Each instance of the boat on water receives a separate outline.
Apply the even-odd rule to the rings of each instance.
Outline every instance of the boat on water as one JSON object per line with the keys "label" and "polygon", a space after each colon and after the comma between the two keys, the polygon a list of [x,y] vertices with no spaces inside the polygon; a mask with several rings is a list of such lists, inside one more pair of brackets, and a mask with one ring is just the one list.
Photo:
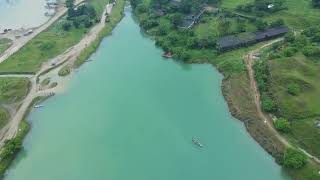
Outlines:
{"label": "boat on water", "polygon": [[34,108],[38,108],[45,107],[43,105],[35,105]]}
{"label": "boat on water", "polygon": [[192,139],[193,144],[194,144],[201,148],[203,147],[203,144],[199,141],[200,140],[194,137]]}
{"label": "boat on water", "polygon": [[169,51],[170,52],[165,52],[162,56],[166,58],[172,58],[173,54]]}

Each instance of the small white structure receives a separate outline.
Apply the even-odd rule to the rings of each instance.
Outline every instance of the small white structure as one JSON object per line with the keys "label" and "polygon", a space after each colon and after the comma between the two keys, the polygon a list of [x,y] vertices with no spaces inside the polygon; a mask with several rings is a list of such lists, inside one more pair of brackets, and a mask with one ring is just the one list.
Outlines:
{"label": "small white structure", "polygon": [[274,7],[274,4],[269,4],[268,7],[268,9],[270,9]]}

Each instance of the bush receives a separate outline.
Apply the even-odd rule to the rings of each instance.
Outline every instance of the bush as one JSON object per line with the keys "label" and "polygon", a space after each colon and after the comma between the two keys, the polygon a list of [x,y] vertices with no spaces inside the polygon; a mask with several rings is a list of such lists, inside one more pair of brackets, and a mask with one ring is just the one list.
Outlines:
{"label": "bush", "polygon": [[69,31],[71,28],[72,27],[72,23],[68,21],[67,21],[63,23],[62,26],[63,30],[65,31]]}
{"label": "bush", "polygon": [[51,49],[55,46],[55,43],[53,42],[43,42],[45,43],[41,43],[39,47],[42,51],[47,51]]}
{"label": "bush", "polygon": [[298,84],[292,83],[288,85],[287,90],[288,93],[295,96],[299,94],[300,92],[300,88]]}
{"label": "bush", "polygon": [[283,118],[279,118],[281,119],[276,120],[274,123],[275,128],[279,131],[285,133],[287,133],[291,131],[291,126],[288,120]]}
{"label": "bush", "polygon": [[297,49],[292,47],[287,47],[289,48],[285,48],[283,52],[283,55],[286,57],[292,57],[297,51]]}
{"label": "bush", "polygon": [[278,19],[278,20],[271,22],[270,27],[276,27],[283,26],[285,24],[283,19]]}
{"label": "bush", "polygon": [[265,95],[263,95],[261,99],[262,107],[263,110],[267,112],[275,112],[276,110],[276,106],[273,100],[269,97]]}
{"label": "bush", "polygon": [[307,159],[306,155],[302,153],[302,152],[292,148],[288,148],[285,152],[283,158],[283,165],[287,168],[294,169],[298,169],[302,167],[306,164]]}

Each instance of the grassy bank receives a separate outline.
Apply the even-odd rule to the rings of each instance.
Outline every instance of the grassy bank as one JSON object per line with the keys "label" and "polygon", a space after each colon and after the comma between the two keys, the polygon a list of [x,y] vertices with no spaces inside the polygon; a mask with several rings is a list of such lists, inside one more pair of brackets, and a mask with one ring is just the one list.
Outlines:
{"label": "grassy bank", "polygon": [[[320,10],[313,9],[309,1],[285,1],[280,10],[269,12],[257,12],[254,10],[249,13],[245,13],[238,11],[238,6],[258,2],[253,0],[226,0],[210,6],[215,8],[216,11],[206,12],[201,18],[198,23],[189,29],[181,29],[178,24],[189,14],[180,10],[172,4],[164,2],[162,4],[155,0],[132,0],[134,11],[140,22],[141,27],[156,41],[156,45],[160,46],[163,50],[172,52],[174,59],[188,63],[209,63],[215,66],[225,77],[222,85],[223,93],[228,103],[231,113],[237,118],[243,121],[248,131],[251,135],[267,152],[271,154],[280,165],[284,165],[285,159],[286,148],[283,144],[276,136],[273,131],[266,127],[264,122],[259,116],[255,106],[254,99],[243,58],[249,51],[262,45],[260,44],[227,52],[219,53],[215,45],[216,39],[229,34],[238,34],[242,31],[253,32],[272,25],[284,23],[292,29],[305,29],[319,20]],[[317,76],[310,77],[310,74],[302,74],[292,69],[299,68],[305,72],[305,61],[302,65],[293,63],[288,58],[287,65],[293,66],[289,68],[279,65],[278,62],[273,62],[277,68],[271,68],[273,76],[269,78],[276,82],[280,82],[284,84],[289,81],[282,74],[284,71],[291,76],[297,76],[312,85],[312,94],[310,90],[308,95],[304,94],[303,98],[299,98],[299,103],[295,102],[297,97],[288,97],[287,88],[274,89],[273,91],[278,93],[274,98],[288,105],[285,112],[300,114],[305,109],[309,109],[305,113],[310,114],[310,108],[315,116],[319,110],[318,99],[320,94],[317,90],[318,85],[314,84],[315,80],[320,78]],[[303,166],[295,169],[291,168],[283,168],[293,179],[300,180],[302,179],[315,180],[320,178],[318,172],[320,168],[318,164],[309,161]],[[312,137],[319,133],[319,129],[315,129],[311,121],[309,122],[308,126],[313,126],[313,130],[305,127],[306,125],[297,121],[292,124],[293,129],[291,138],[297,140],[296,136],[299,134],[308,134],[309,144],[315,150],[318,145],[319,139],[313,140]],[[319,72],[315,65],[309,63],[308,67],[314,69],[314,72]],[[296,103],[297,106],[304,106],[299,109],[291,107]],[[159,10],[165,10],[165,13],[159,14]],[[285,78],[278,81],[276,78]],[[301,57],[296,58],[301,62]],[[301,143],[293,142],[300,145]]]}
{"label": "grassy bank", "polygon": [[19,151],[23,148],[22,145],[23,140],[25,136],[26,136],[30,129],[30,125],[25,121],[21,121],[19,125],[18,132],[15,138],[10,140],[6,141],[0,152],[1,161],[0,162],[0,178],[2,179],[4,176],[5,172],[12,162],[16,156]]}
{"label": "grassy bank", "polygon": [[103,30],[102,30],[98,36],[98,38],[92,43],[83,51],[82,51],[80,55],[76,61],[74,65],[76,66],[74,67],[78,67],[85,62],[86,58],[87,60],[91,54],[95,52],[101,42],[103,38],[111,33],[113,29],[123,17],[123,12],[126,1],[124,0],[117,0],[117,2],[115,6],[113,7],[111,15],[110,14],[109,19],[110,21],[106,23],[106,25]]}
{"label": "grassy bank", "polygon": [[5,38],[1,39],[0,40],[0,55],[2,53],[12,45],[12,40]]}
{"label": "grassy bank", "polygon": [[[66,31],[65,24],[69,22],[65,17],[56,22],[46,30],[42,32],[37,36],[29,42],[20,50],[16,53],[11,56],[4,62],[0,64],[0,73],[20,72],[29,73],[34,73],[38,71],[42,63],[47,61],[52,58],[53,58],[62,53],[72,46],[78,43],[89,30],[91,28],[81,25],[78,27],[70,26]],[[104,8],[109,0],[90,0],[88,3],[94,7],[97,14],[100,16]]]}

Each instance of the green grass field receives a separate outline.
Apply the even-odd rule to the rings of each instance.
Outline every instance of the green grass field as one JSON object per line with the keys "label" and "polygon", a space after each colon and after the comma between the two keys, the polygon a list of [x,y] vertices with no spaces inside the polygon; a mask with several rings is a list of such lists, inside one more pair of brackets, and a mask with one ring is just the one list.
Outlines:
{"label": "green grass field", "polygon": [[10,104],[18,102],[22,100],[27,94],[29,90],[29,80],[26,78],[17,78],[10,77],[6,78],[0,78],[0,102],[6,104]]}
{"label": "green grass field", "polygon": [[0,55],[2,53],[12,45],[12,40],[5,38],[1,39],[0,40]]}
{"label": "green grass field", "polygon": [[[319,81],[320,77],[320,64],[307,59],[302,55],[298,55],[290,58],[283,58],[271,61],[270,62],[270,67],[272,79],[272,92],[275,97],[280,108],[280,114],[284,117],[291,119],[297,119],[311,117],[320,116],[320,102],[319,98],[320,92],[320,85]],[[301,93],[296,96],[290,95],[287,91],[289,83],[294,83],[298,85],[301,89]]]}

